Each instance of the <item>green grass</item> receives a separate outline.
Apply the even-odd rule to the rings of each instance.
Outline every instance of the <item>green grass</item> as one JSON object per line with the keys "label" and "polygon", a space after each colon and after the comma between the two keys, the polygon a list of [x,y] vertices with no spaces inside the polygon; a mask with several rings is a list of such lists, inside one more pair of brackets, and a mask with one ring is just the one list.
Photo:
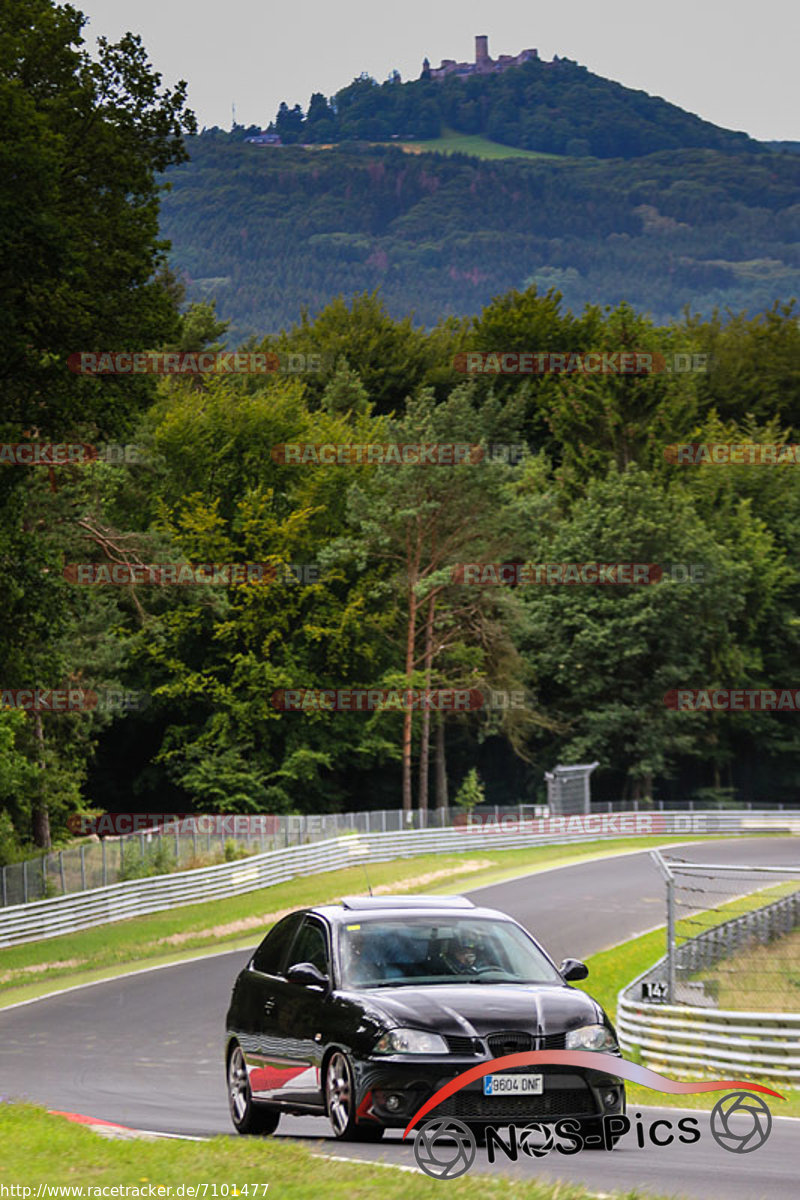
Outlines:
{"label": "green grass", "polygon": [[[71,934],[0,950],[0,1007],[54,990],[113,976],[138,965],[162,965],[206,952],[244,948],[257,944],[278,913],[367,890],[363,867],[356,867],[300,878],[239,896],[172,909],[146,917],[134,918]],[[407,891],[456,892],[554,866],[659,846],[679,840],[662,836],[642,838],[625,838],[509,850],[483,850],[461,855],[434,854],[370,865],[369,876],[373,888],[407,884]],[[475,861],[492,864],[477,871],[453,874],[445,880],[436,875]],[[720,840],[691,837],[681,841]]]}
{"label": "green grass", "polygon": [[[570,164],[578,162],[584,163],[600,161],[595,159],[586,157],[578,159],[563,155],[535,151],[509,146],[496,142],[481,134],[467,134],[445,129],[440,137],[423,140],[392,140],[388,142],[373,142],[368,144],[375,146],[398,146],[407,153],[415,154],[433,152],[448,154],[461,153],[488,160],[507,159],[511,158],[522,159],[555,161]],[[306,144],[304,148],[309,151],[318,152],[334,148],[333,144]]]}
{"label": "green grass", "polygon": [[[306,1200],[310,1196],[325,1194],[325,1200],[442,1200],[443,1188],[452,1200],[590,1200],[594,1193],[569,1183],[545,1184],[535,1181],[509,1180],[498,1173],[469,1175],[445,1183],[422,1174],[323,1159],[303,1144],[273,1139],[220,1137],[200,1142],[171,1140],[135,1141],[107,1140],[86,1129],[30,1105],[0,1104],[0,1185],[36,1187],[39,1183],[81,1187],[129,1186],[148,1196],[150,1186],[175,1189],[179,1186],[216,1185],[218,1197],[224,1184],[228,1186],[227,1196],[258,1196],[260,1200]],[[639,1191],[627,1193],[627,1200],[645,1196]],[[209,1186],[205,1200],[214,1200]]]}
{"label": "green grass", "polygon": [[748,1012],[795,1012],[800,1004],[800,929],[765,945],[756,945],[724,959],[696,976],[707,984],[716,985],[716,1000],[719,1008]]}
{"label": "green grass", "polygon": [[400,145],[404,151],[411,153],[437,152],[447,154],[461,153],[489,160],[519,158],[567,162],[572,160],[562,155],[534,151],[508,146],[495,142],[480,134],[471,135],[452,132],[446,132],[438,138],[420,141],[408,141],[393,143]]}

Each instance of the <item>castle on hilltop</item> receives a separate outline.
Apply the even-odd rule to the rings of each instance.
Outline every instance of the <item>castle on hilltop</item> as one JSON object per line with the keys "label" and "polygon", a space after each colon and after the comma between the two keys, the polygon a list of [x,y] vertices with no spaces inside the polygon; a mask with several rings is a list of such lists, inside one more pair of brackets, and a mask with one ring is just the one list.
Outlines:
{"label": "castle on hilltop", "polygon": [[450,59],[443,59],[439,68],[431,68],[427,56],[424,60],[421,77],[440,80],[450,76],[468,76],[495,73],[539,59],[538,49],[525,49],[515,56],[502,55],[495,61],[488,54],[488,36],[478,34],[475,38],[475,63],[460,62]]}

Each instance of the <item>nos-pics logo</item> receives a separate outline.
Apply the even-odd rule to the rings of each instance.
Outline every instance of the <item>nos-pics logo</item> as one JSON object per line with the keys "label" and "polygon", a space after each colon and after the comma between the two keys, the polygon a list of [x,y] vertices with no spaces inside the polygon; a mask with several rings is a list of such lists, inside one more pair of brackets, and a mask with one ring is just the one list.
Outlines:
{"label": "nos-pics logo", "polygon": [[[476,1156],[477,1140],[472,1127],[435,1110],[465,1088],[496,1072],[508,1072],[531,1066],[541,1069],[544,1065],[608,1073],[619,1085],[623,1079],[672,1096],[727,1091],[710,1113],[710,1133],[721,1149],[745,1155],[759,1149],[769,1138],[773,1120],[763,1095],[786,1099],[781,1093],[761,1084],[733,1079],[681,1082],[608,1052],[565,1050],[516,1052],[473,1066],[442,1085],[412,1116],[403,1132],[404,1141],[416,1127],[414,1152],[419,1167],[435,1178],[456,1178],[468,1171]],[[676,1143],[690,1145],[700,1140],[699,1117],[658,1118],[646,1125],[639,1113],[635,1113],[635,1127],[622,1111],[588,1119],[567,1118],[530,1123],[520,1129],[506,1121],[492,1120],[491,1104],[481,1112],[485,1122],[483,1134],[490,1163],[498,1152],[515,1161],[520,1152],[539,1159],[552,1151],[571,1156],[585,1148],[612,1150],[617,1141],[634,1128],[638,1147],[666,1147]],[[509,1130],[507,1140],[499,1135],[496,1125]]]}
{"label": "nos-pics logo", "polygon": [[[493,1164],[501,1154],[506,1160],[517,1161],[521,1153],[536,1160],[554,1152],[572,1156],[587,1147],[612,1150],[617,1141],[634,1127],[629,1117],[619,1114],[605,1116],[601,1121],[602,1135],[595,1133],[584,1136],[580,1120],[565,1118],[552,1123],[532,1122],[522,1127],[509,1124],[505,1138],[495,1126],[486,1126],[481,1139],[486,1145],[488,1161]],[[414,1143],[415,1160],[422,1171],[436,1179],[455,1179],[469,1171],[476,1158],[477,1138],[472,1129],[450,1116],[427,1120],[418,1131]],[[723,1096],[715,1105],[710,1115],[710,1130],[713,1138],[723,1149],[736,1154],[751,1153],[764,1145],[771,1133],[772,1116],[765,1100],[747,1091],[736,1091]],[[638,1147],[666,1147],[677,1141],[689,1146],[700,1140],[699,1117],[682,1116],[675,1124],[663,1118],[645,1125],[637,1112],[635,1130]]]}

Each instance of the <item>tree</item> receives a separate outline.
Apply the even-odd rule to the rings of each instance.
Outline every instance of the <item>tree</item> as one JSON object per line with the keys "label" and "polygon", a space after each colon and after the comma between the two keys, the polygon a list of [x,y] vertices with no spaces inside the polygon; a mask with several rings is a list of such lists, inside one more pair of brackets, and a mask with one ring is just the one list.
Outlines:
{"label": "tree", "polygon": [[634,463],[664,468],[663,446],[680,438],[696,419],[698,408],[695,383],[689,374],[667,372],[672,350],[684,349],[677,336],[667,337],[648,320],[637,314],[625,302],[609,313],[592,349],[610,354],[638,352],[652,355],[653,369],[641,374],[604,372],[600,373],[555,375],[542,395],[546,417],[557,446],[557,451],[570,478],[603,474],[612,463],[620,473]]}
{"label": "tree", "polygon": [[67,369],[67,356],[83,350],[152,348],[168,337],[176,325],[176,311],[168,282],[157,270],[164,263],[166,246],[159,238],[157,173],[186,158],[181,134],[197,127],[185,104],[185,83],[162,92],[160,76],[152,71],[139,38],[128,33],[115,45],[100,37],[95,56],[85,49],[81,31],[87,19],[70,5],[59,6],[48,0],[8,0],[3,10],[0,44],[0,116],[4,132],[0,164],[0,285],[6,301],[0,337],[0,387],[4,419],[18,430],[36,429],[46,437],[59,436],[94,423],[105,436],[117,435],[153,392],[147,377],[82,378]]}
{"label": "tree", "polygon": [[[100,37],[95,55],[85,48],[81,32],[87,19],[73,7],[44,0],[9,0],[0,19],[0,116],[4,134],[0,158],[0,282],[6,302],[0,336],[1,435],[4,441],[100,441],[126,435],[154,392],[147,376],[86,378],[69,370],[67,358],[83,350],[136,350],[156,347],[178,330],[177,288],[165,266],[166,244],[159,239],[157,173],[186,158],[182,137],[197,127],[185,104],[185,83],[164,92],[138,37],[128,33],[114,44]],[[121,646],[99,630],[115,624],[114,605],[72,592],[60,574],[66,549],[75,543],[78,514],[84,501],[78,469],[41,471],[3,466],[0,481],[0,555],[3,559],[0,654],[4,687],[60,687],[90,678],[115,680]],[[14,729],[15,753],[24,753],[28,764],[16,819],[31,822],[36,845],[50,846],[52,819],[62,827],[66,814],[80,803],[79,790],[103,715],[32,714]]]}
{"label": "tree", "polygon": [[[501,462],[481,461],[480,465],[464,457],[457,465],[387,462],[376,466],[365,484],[353,484],[348,494],[348,514],[352,531],[338,544],[338,551],[365,562],[367,556],[387,563],[391,569],[391,582],[402,607],[404,622],[402,668],[391,671],[392,685],[429,690],[436,661],[447,651],[458,659],[455,669],[451,666],[448,686],[471,686],[486,676],[492,648],[489,624],[478,617],[484,595],[476,588],[465,602],[454,585],[453,567],[482,554],[496,558],[508,536],[502,510],[498,512],[496,496],[514,469]],[[503,418],[497,405],[475,409],[473,389],[468,385],[456,389],[443,404],[436,405],[429,389],[409,399],[404,416],[388,423],[388,443],[399,446],[486,444]],[[413,709],[408,705],[402,719],[402,807],[407,814],[412,808]],[[421,806],[427,808],[427,763],[430,711],[422,711]]]}
{"label": "tree", "polygon": [[667,779],[681,763],[692,758],[724,767],[733,752],[733,743],[719,733],[731,721],[707,721],[702,714],[675,711],[665,699],[677,688],[753,686],[760,670],[759,651],[747,634],[748,597],[740,584],[752,572],[774,595],[787,581],[773,541],[764,527],[740,514],[748,526],[736,543],[729,535],[722,537],[704,522],[687,488],[677,481],[667,486],[633,466],[623,473],[612,466],[605,477],[590,480],[581,494],[540,521],[534,561],[544,563],[633,563],[661,565],[663,577],[647,584],[539,584],[521,590],[529,618],[521,649],[533,661],[543,704],[569,725],[556,752],[566,761],[597,760],[624,772],[635,795],[651,793],[654,778]]}
{"label": "tree", "polygon": [[469,812],[485,802],[485,793],[476,768],[472,767],[467,773],[454,799],[455,805]]}
{"label": "tree", "polygon": [[282,101],[275,122],[275,130],[280,136],[282,141],[287,144],[298,143],[302,139],[304,127],[304,120],[302,110],[298,103],[291,110],[286,103]]}
{"label": "tree", "polygon": [[[394,321],[377,292],[355,295],[349,305],[341,295],[333,300],[312,320],[307,310],[302,313],[300,322],[289,331],[263,343],[264,349],[287,353],[319,353],[329,370],[344,356],[350,369],[359,376],[376,414],[385,414],[400,407],[408,394],[421,382],[434,357],[424,332],[415,328],[410,318]],[[309,389],[323,389],[328,381],[322,373],[320,378],[309,377]]]}
{"label": "tree", "polygon": [[[167,536],[174,561],[266,564],[276,577],[219,588],[164,589],[147,600],[147,620],[133,636],[132,660],[162,709],[155,765],[193,808],[232,811],[328,810],[341,806],[355,762],[365,768],[390,761],[395,749],[360,713],[331,714],[317,706],[300,711],[282,710],[276,698],[284,689],[307,691],[356,685],[388,664],[393,616],[367,603],[378,581],[375,567],[361,577],[321,567],[322,550],[346,526],[345,495],[339,467],[294,466],[272,451],[286,443],[317,444],[382,440],[382,431],[368,413],[309,411],[300,382],[279,376],[265,379],[211,378],[200,405],[188,380],[164,381],[161,397],[142,434],[163,465],[138,508],[150,535]],[[293,581],[291,565],[315,567],[316,578]],[[356,478],[369,468],[356,467]]]}

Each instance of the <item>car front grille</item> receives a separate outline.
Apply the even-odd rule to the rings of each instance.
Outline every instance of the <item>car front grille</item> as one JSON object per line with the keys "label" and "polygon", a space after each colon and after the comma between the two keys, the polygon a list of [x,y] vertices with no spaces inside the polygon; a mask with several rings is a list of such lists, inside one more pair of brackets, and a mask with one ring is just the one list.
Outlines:
{"label": "car front grille", "polygon": [[463,1035],[448,1035],[445,1039],[450,1053],[465,1055],[477,1055],[482,1053],[482,1046],[480,1040],[475,1038]]}
{"label": "car front grille", "polygon": [[535,1036],[525,1032],[508,1031],[491,1034],[487,1038],[489,1053],[494,1057],[498,1057],[533,1050],[535,1046]]}
{"label": "car front grille", "polygon": [[536,1035],[521,1031],[505,1031],[491,1034],[486,1038],[489,1051],[492,1057],[500,1057],[505,1055],[534,1050],[555,1050],[564,1049],[566,1044],[566,1032],[546,1035]]}
{"label": "car front grille", "polygon": [[537,1049],[542,1050],[558,1050],[566,1048],[566,1032],[540,1036],[538,1043]]}
{"label": "car front grille", "polygon": [[462,1091],[441,1102],[436,1109],[437,1115],[448,1115],[458,1118],[517,1119],[555,1118],[565,1116],[594,1116],[596,1112],[593,1096],[588,1087],[578,1088],[569,1088],[546,1090],[542,1095],[510,1096],[485,1096],[482,1092]]}

